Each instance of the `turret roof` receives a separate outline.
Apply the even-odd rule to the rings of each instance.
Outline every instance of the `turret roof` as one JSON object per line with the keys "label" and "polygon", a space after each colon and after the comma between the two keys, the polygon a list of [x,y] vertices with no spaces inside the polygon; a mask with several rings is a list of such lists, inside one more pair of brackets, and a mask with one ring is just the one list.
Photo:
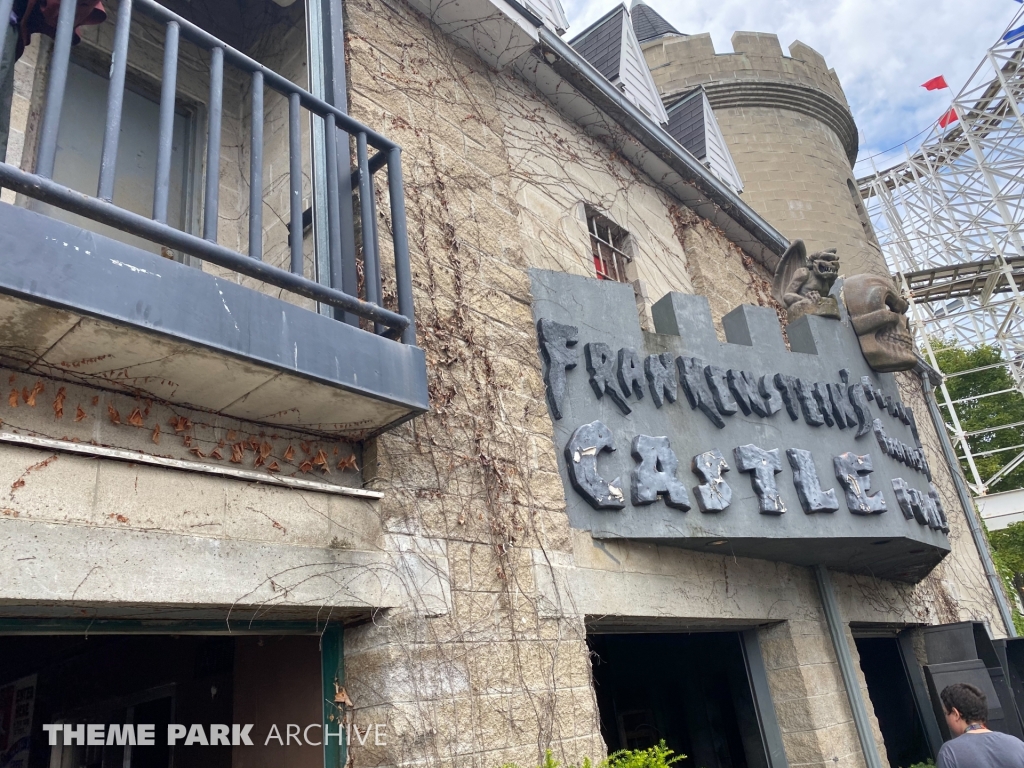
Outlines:
{"label": "turret roof", "polygon": [[659,14],[642,0],[634,0],[631,10],[632,25],[638,41],[642,43],[668,35],[683,35]]}

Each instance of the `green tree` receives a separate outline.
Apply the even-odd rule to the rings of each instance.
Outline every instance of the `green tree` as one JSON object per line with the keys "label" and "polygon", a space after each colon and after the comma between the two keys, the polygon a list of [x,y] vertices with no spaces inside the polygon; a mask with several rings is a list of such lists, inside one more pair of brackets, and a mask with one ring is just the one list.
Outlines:
{"label": "green tree", "polygon": [[[963,428],[967,432],[1024,421],[1024,397],[1018,392],[1012,391],[986,397],[979,396],[1010,389],[1015,386],[1006,365],[998,365],[1002,360],[1001,350],[991,344],[965,348],[939,340],[931,341],[940,370],[946,375],[988,366],[985,370],[946,378],[946,385],[953,400],[964,400],[955,407]],[[983,481],[991,477],[1016,456],[1021,449],[1012,450],[1012,446],[1024,445],[1024,426],[968,437],[969,442],[973,454],[986,453],[1002,448],[1010,449],[975,458],[975,462]],[[1018,489],[1024,487],[1024,464],[1009,473],[988,489],[989,493]],[[963,461],[963,470],[968,478],[972,477],[967,461]],[[943,407],[944,417],[950,417]]]}
{"label": "green tree", "polygon": [[[1011,524],[1005,529],[987,532],[995,563],[1008,591],[1012,594],[1015,592],[1020,602],[1024,602],[1024,522]],[[1024,620],[1015,606],[1013,613],[1013,618],[1018,634],[1024,637]]]}

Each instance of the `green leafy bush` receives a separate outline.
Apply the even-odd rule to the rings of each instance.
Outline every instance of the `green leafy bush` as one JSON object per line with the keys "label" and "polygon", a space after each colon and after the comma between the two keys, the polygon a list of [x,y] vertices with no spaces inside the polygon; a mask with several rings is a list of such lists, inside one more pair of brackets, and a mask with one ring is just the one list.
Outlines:
{"label": "green leafy bush", "polygon": [[673,756],[673,751],[667,748],[663,739],[659,744],[646,750],[623,750],[613,753],[601,764],[602,768],[666,768],[685,759],[686,755],[679,755]]}
{"label": "green leafy bush", "polygon": [[[667,748],[666,743],[662,741],[657,745],[644,750],[621,750],[614,753],[596,765],[588,758],[583,759],[582,764],[567,765],[563,766],[561,762],[553,758],[551,751],[547,751],[543,765],[537,768],[667,768],[685,759],[686,755],[674,755],[673,751]],[[520,768],[514,764],[506,764],[501,768]]]}

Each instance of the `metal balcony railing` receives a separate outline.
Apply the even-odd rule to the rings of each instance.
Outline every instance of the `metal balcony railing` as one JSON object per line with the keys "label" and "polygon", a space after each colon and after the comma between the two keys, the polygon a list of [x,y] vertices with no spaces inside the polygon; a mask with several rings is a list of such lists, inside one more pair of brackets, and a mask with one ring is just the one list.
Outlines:
{"label": "metal balcony railing", "polygon": [[[92,198],[53,181],[58,135],[70,60],[76,2],[63,2],[60,6],[34,174],[0,162],[0,184],[23,194],[334,308],[335,317],[358,326],[360,317],[373,323],[375,333],[416,344],[400,146],[152,0],[122,0],[119,6],[110,73],[105,132],[97,194]],[[148,218],[113,204],[113,197],[133,8],[166,27],[161,92],[153,217]],[[205,185],[202,238],[167,225],[179,41],[182,37],[210,54]],[[244,255],[217,243],[221,138],[225,61],[249,75],[252,83],[249,225],[249,253]],[[289,109],[290,272],[262,262],[264,87],[287,97]],[[300,111],[303,107],[322,123],[325,136],[326,220],[314,223],[327,229],[329,280],[318,282],[303,275],[302,145]],[[394,252],[397,313],[382,306],[381,274],[372,177],[386,167]],[[363,297],[359,296],[357,257],[354,246],[355,232],[342,233],[343,221],[354,231],[352,217],[341,216],[341,206],[352,204],[341,198],[340,167],[348,168],[349,136],[356,137],[357,168],[351,172],[347,189],[358,189],[363,275]],[[0,0],[0,20],[9,18],[14,0]],[[0,35],[0,56],[5,39]]]}

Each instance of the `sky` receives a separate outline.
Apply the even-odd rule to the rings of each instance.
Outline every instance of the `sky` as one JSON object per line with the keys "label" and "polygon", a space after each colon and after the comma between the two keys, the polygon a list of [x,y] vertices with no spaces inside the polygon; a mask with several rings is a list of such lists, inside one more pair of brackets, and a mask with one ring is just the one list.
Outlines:
{"label": "sky", "polygon": [[[948,109],[952,96],[949,91],[926,91],[920,84],[933,77],[943,74],[954,94],[964,87],[986,53],[1024,6],[1014,0],[647,0],[648,4],[683,33],[710,32],[717,53],[731,53],[731,36],[735,30],[777,33],[784,50],[797,39],[822,53],[840,78],[861,134],[858,174],[871,170],[866,158],[907,142],[914,150],[938,118]],[[566,37],[571,38],[612,8],[617,0],[562,0],[571,25]],[[893,163],[885,161],[903,153],[901,149],[875,158],[880,169]]]}

